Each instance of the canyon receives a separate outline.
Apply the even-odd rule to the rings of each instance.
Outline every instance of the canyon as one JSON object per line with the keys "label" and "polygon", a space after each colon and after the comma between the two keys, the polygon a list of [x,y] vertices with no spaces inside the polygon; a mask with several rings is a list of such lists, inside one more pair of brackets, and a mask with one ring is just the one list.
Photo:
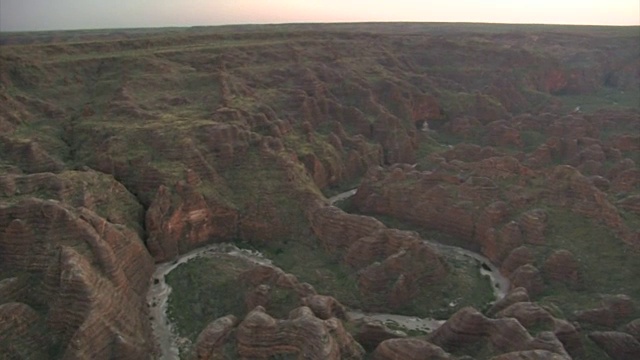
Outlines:
{"label": "canyon", "polygon": [[640,45],[637,27],[604,27],[468,24],[373,23],[369,24],[313,24],[76,31],[0,34],[0,359],[494,359],[640,359],[640,286]]}

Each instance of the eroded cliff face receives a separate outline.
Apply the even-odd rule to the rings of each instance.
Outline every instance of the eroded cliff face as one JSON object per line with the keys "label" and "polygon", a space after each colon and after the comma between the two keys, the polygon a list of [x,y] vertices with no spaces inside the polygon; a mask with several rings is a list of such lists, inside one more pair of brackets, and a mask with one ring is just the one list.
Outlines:
{"label": "eroded cliff face", "polygon": [[[525,287],[534,300],[559,285],[575,291],[604,283],[588,266],[577,239],[588,236],[573,229],[593,229],[613,247],[638,248],[638,112],[616,104],[638,93],[637,42],[626,34],[596,35],[578,32],[508,31],[448,34],[452,29],[391,24],[308,28],[237,32],[217,28],[147,34],[100,33],[94,39],[72,33],[39,38],[23,35],[1,36],[0,80],[0,349],[34,358],[145,358],[153,355],[144,299],[154,262],[164,262],[211,242],[236,241],[274,253],[304,251],[339,262],[341,271],[327,277],[328,284],[347,273],[357,284],[357,298],[371,299],[371,309],[401,309],[421,296],[417,290],[447,281],[457,270],[414,232],[397,230],[367,216],[349,214],[327,205],[322,193],[351,185],[367,174],[353,202],[361,212],[387,215],[449,235],[488,256],[515,285]],[[308,296],[290,316],[269,313],[266,288],[258,284],[246,298],[255,315],[222,319],[209,327],[203,349],[242,332],[241,351],[248,358],[265,348],[284,348],[311,358],[358,356],[359,352],[337,318],[340,307],[327,296]],[[501,358],[565,356],[547,334],[528,338],[520,330],[523,345]],[[447,359],[446,347],[402,338],[379,347],[378,358],[420,351]],[[604,91],[602,104],[617,108],[594,113],[570,112],[576,106],[591,107],[589,95]],[[596,344],[632,343],[608,332],[591,336]],[[491,325],[505,321],[483,319],[483,340],[502,333]],[[606,322],[606,331],[617,331],[633,312]],[[595,305],[582,319],[613,318]],[[294,268],[310,256],[281,257]],[[306,277],[324,283],[327,269]],[[252,338],[254,328],[277,335]],[[621,258],[626,264],[629,255],[607,254],[602,258]],[[608,353],[617,354],[617,346],[602,345]],[[635,266],[620,278],[634,278]]]}
{"label": "eroded cliff face", "polygon": [[[66,172],[58,175],[48,174],[23,176],[9,175],[1,177],[6,195],[16,195],[0,208],[0,264],[3,273],[9,275],[0,288],[0,298],[8,304],[3,305],[4,318],[3,342],[8,344],[9,356],[30,353],[36,358],[60,357],[68,359],[99,358],[152,358],[154,344],[147,316],[145,297],[153,267],[153,261],[135,228],[127,226],[132,217],[139,216],[141,209],[131,194],[109,176],[88,172]],[[34,349],[33,341],[44,340]],[[68,179],[83,180],[73,183]]]}

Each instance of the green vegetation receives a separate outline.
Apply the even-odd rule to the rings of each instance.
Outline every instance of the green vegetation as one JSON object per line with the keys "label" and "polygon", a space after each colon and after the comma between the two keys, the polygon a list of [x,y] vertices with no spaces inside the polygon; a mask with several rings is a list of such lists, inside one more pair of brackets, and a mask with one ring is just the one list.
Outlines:
{"label": "green vegetation", "polygon": [[173,288],[168,303],[168,316],[176,326],[180,336],[194,341],[199,333],[213,320],[230,314],[240,317],[246,314],[245,295],[247,287],[238,281],[238,276],[243,272],[251,268],[252,264],[240,258],[221,254],[212,258],[204,257],[195,259],[179,266],[167,276],[166,281]]}
{"label": "green vegetation", "polygon": [[421,289],[410,304],[400,309],[397,313],[425,318],[446,319],[462,308],[470,306],[480,310],[486,308],[495,298],[489,278],[480,274],[480,265],[474,260],[458,256],[445,255],[445,259],[449,267],[449,273],[446,277],[435,283]]}
{"label": "green vegetation", "polygon": [[342,264],[339,258],[330,255],[323,249],[319,247],[317,240],[311,239],[284,240],[281,245],[266,244],[261,250],[275,265],[296,276],[300,282],[306,282],[312,285],[319,294],[331,295],[344,304],[357,309],[362,307],[362,300],[357,289],[356,276],[348,266]]}

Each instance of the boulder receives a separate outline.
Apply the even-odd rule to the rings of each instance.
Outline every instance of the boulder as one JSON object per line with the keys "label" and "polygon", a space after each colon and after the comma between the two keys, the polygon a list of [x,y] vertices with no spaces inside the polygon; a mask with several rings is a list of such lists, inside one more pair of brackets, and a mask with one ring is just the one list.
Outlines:
{"label": "boulder", "polygon": [[589,338],[592,340],[609,355],[612,359],[621,360],[635,360],[640,358],[640,341],[629,334],[620,332],[610,331],[605,332],[593,332],[589,334]]}
{"label": "boulder", "polygon": [[434,360],[451,360],[456,359],[441,348],[429,342],[415,338],[407,338],[405,339],[391,339],[383,341],[374,351],[372,357],[375,360],[421,360],[425,359]]}

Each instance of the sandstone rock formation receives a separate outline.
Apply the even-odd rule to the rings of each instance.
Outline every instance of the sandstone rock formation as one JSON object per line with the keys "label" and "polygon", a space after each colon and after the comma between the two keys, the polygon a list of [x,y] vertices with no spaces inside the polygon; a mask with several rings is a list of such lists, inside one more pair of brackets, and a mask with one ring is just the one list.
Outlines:
{"label": "sandstone rock formation", "polygon": [[160,186],[157,193],[146,214],[146,228],[148,232],[147,246],[157,262],[161,262],[169,260],[180,254],[207,243],[214,239],[218,241],[230,241],[237,233],[238,216],[237,211],[221,204],[216,204],[212,200],[206,201],[202,194],[196,191],[194,186],[186,183],[178,183],[175,190],[177,194],[173,194],[171,190],[164,186]]}
{"label": "sandstone rock formation", "polygon": [[211,360],[220,358],[224,356],[224,351],[223,349],[232,329],[236,326],[238,322],[235,316],[229,315],[215,320],[208,325],[198,336],[195,346],[195,358],[199,360]]}
{"label": "sandstone rock formation", "polygon": [[601,306],[596,308],[581,310],[576,313],[576,317],[579,321],[607,327],[611,329],[618,323],[633,314],[635,307],[634,300],[628,296],[623,294],[611,295],[604,296],[601,302]]}
{"label": "sandstone rock formation", "polygon": [[574,286],[579,283],[580,279],[579,265],[572,253],[566,250],[555,250],[549,257],[548,257],[543,266],[543,271],[546,277],[552,280],[563,282]]}
{"label": "sandstone rock formation", "polygon": [[343,261],[358,271],[358,284],[360,292],[371,300],[370,306],[380,306],[375,304],[385,304],[394,308],[402,306],[411,300],[416,290],[446,276],[446,268],[443,261],[434,249],[419,238],[416,233],[389,229],[378,221],[370,217],[348,214],[337,208],[330,206],[321,206],[310,213],[312,228],[327,251],[344,254]]}
{"label": "sandstone rock formation", "polygon": [[450,360],[455,358],[439,347],[426,341],[412,338],[413,339],[392,339],[384,341],[377,347],[373,354],[373,359],[377,360],[416,359]]}
{"label": "sandstone rock formation", "polygon": [[627,360],[637,359],[640,355],[640,341],[628,334],[620,332],[611,331],[609,332],[594,332],[589,334],[589,338],[593,340],[597,344],[606,351],[609,356],[614,359]]}
{"label": "sandstone rock formation", "polygon": [[56,201],[28,198],[13,204],[0,207],[0,226],[5,230],[0,233],[0,258],[3,269],[9,269],[20,278],[29,278],[32,285],[11,295],[15,300],[37,308],[39,312],[30,312],[29,320],[47,324],[48,329],[58,334],[51,346],[60,348],[61,356],[69,358],[109,358],[116,355],[125,358],[148,358],[153,348],[147,314],[145,298],[153,265],[152,261],[142,241],[134,230],[113,224],[86,208],[74,208]]}
{"label": "sandstone rock formation", "polygon": [[[428,341],[445,349],[453,350],[457,347],[479,343],[488,342],[495,353],[527,352],[533,350],[543,350],[555,354],[561,358],[570,358],[565,349],[553,332],[540,332],[536,337],[532,337],[527,330],[516,318],[510,317],[491,319],[486,317],[472,308],[464,308],[455,314],[440,327],[426,337]],[[528,322],[530,318],[526,317]]]}
{"label": "sandstone rock formation", "polygon": [[305,307],[298,308],[292,311],[288,319],[284,320],[277,320],[266,314],[263,308],[258,307],[247,315],[243,321],[238,325],[237,334],[237,349],[239,357],[248,358],[263,358],[278,354],[287,354],[299,357],[313,359],[360,359],[363,353],[362,349],[344,329],[341,322],[336,319],[322,320],[314,316],[312,311]]}
{"label": "sandstone rock formation", "polygon": [[406,334],[388,328],[382,321],[370,318],[366,316],[353,322],[356,329],[352,332],[354,339],[368,351],[371,351],[377,348],[380,343],[386,340],[405,337]]}
{"label": "sandstone rock formation", "polygon": [[640,319],[635,319],[627,324],[624,328],[624,331],[630,334],[636,338],[636,339],[640,340]]}

